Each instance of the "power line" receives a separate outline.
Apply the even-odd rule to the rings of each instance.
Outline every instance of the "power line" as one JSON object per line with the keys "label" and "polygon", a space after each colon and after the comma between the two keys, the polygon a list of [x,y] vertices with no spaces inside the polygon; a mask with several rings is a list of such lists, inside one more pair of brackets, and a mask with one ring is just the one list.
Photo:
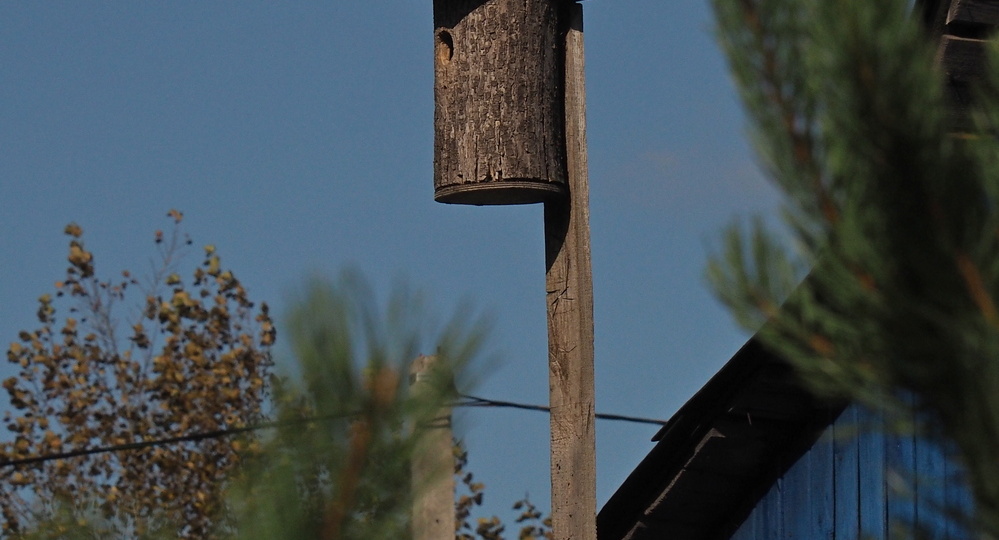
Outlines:
{"label": "power line", "polygon": [[[457,406],[476,407],[498,407],[511,408],[536,411],[550,412],[550,407],[544,406],[524,404],[506,401],[495,400],[469,395],[463,394],[460,396],[468,401],[458,403]],[[629,422],[665,426],[667,421],[656,419],[614,414],[602,413],[595,413],[595,417],[598,419]]]}
{"label": "power line", "polygon": [[[304,418],[279,422],[267,422],[245,426],[135,442],[28,457],[0,462],[0,468],[29,465],[51,461],[97,454],[141,449],[157,446],[231,436],[254,431],[304,423],[346,418],[359,415],[359,412]],[[451,407],[484,407],[507,408],[543,412],[550,412],[550,407],[484,398],[460,393],[461,401],[453,403]],[[596,413],[595,417],[603,420],[622,421],[663,426],[668,423],[662,420],[614,414]]]}
{"label": "power line", "polygon": [[55,453],[5,461],[0,463],[0,467],[27,465],[55,460],[72,458],[96,454],[138,449],[182,442],[188,442],[233,435],[250,431],[275,427],[277,425],[255,425],[236,428],[198,433],[153,440],[118,444],[109,446]]}
{"label": "power line", "polygon": [[96,454],[141,449],[157,446],[237,435],[243,433],[305,423],[351,417],[360,413],[345,414],[310,417],[279,422],[268,422],[233,428],[223,429],[143,441],[138,441],[107,446],[41,455],[0,462],[0,468],[4,467],[28,465],[62,459],[66,459]]}

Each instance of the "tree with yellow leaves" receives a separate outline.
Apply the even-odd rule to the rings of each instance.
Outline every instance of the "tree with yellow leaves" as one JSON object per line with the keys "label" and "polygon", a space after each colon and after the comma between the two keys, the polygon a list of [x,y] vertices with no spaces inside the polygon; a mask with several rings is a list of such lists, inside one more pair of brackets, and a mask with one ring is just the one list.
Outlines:
{"label": "tree with yellow leaves", "polygon": [[[20,374],[3,382],[14,409],[6,418],[14,440],[0,445],[0,494],[6,535],[25,540],[117,538],[318,539],[343,540],[411,537],[410,461],[424,431],[419,429],[458,397],[454,381],[478,353],[485,333],[483,322],[461,310],[438,331],[427,327],[427,310],[419,296],[399,289],[382,311],[362,278],[350,272],[338,281],[311,280],[286,320],[295,374],[284,378],[269,377],[273,325],[264,304],[256,311],[232,273],[223,269],[214,248],[209,245],[188,286],[177,271],[177,254],[189,243],[178,234],[154,236],[161,258],[146,297],[125,341],[119,339],[112,310],[141,284],[127,272],[117,284],[96,279],[92,254],[83,247],[81,228],[70,224],[70,266],[54,297],[72,301],[67,318],[58,318],[52,295],[42,296],[38,314],[42,327],[9,346],[8,359],[20,366]],[[466,469],[467,456],[459,446],[454,472],[470,494],[455,502],[456,539],[501,540],[506,526],[496,517],[478,519],[473,530],[470,511],[483,502],[483,488]],[[409,393],[402,375],[422,350],[435,350],[441,366],[430,373],[427,392]],[[517,502],[519,539],[549,538],[550,526],[530,501]],[[263,422],[262,404],[273,417]],[[179,225],[181,214],[170,212]]]}
{"label": "tree with yellow leaves", "polygon": [[[93,254],[85,249],[81,227],[73,223],[64,229],[70,240],[66,279],[57,283],[55,293],[39,297],[38,329],[22,332],[8,348],[7,358],[20,372],[2,382],[11,403],[3,417],[10,438],[0,444],[0,507],[4,536],[16,537],[30,529],[47,537],[63,537],[67,524],[91,524],[89,535],[104,538],[137,538],[161,529],[183,538],[206,538],[224,520],[223,480],[257,445],[252,435],[184,441],[142,447],[139,443],[241,427],[260,421],[269,386],[271,364],[270,347],[276,335],[265,303],[256,307],[233,272],[223,269],[213,246],[206,246],[203,259],[187,282],[180,275],[181,254],[192,243],[178,231],[182,215],[172,209],[173,233],[154,235],[159,257],[148,283],[125,271],[119,280],[98,279]],[[142,294],[139,309],[121,311],[137,292]],[[129,445],[141,446],[124,451],[87,452]],[[66,456],[62,459],[36,460],[51,455]]]}

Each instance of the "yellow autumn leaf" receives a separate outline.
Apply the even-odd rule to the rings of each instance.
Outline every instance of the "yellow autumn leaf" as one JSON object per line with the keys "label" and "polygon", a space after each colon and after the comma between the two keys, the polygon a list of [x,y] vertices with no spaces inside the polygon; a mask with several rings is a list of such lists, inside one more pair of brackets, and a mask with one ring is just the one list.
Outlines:
{"label": "yellow autumn leaf", "polygon": [[221,262],[218,256],[212,256],[209,260],[208,268],[206,272],[209,275],[213,276],[217,276],[220,272],[220,266]]}
{"label": "yellow autumn leaf", "polygon": [[79,225],[75,223],[71,223],[65,226],[64,233],[73,237],[78,238],[82,235],[83,231]]}
{"label": "yellow autumn leaf", "polygon": [[70,247],[69,261],[75,265],[81,265],[89,263],[92,259],[92,254],[83,249],[79,244],[75,244]]}

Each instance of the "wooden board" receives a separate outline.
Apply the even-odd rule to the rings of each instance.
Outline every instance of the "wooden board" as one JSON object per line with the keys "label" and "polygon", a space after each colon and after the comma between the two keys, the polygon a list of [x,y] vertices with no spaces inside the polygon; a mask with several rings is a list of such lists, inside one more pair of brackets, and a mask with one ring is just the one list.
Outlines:
{"label": "wooden board", "polygon": [[836,538],[860,538],[858,509],[860,504],[859,485],[859,455],[858,406],[849,406],[832,427],[833,463],[835,477],[833,502],[834,508],[834,526]]}
{"label": "wooden board", "polygon": [[888,515],[888,538],[915,538],[913,527],[917,521],[916,479],[918,474],[916,460],[916,440],[911,425],[915,420],[915,416],[911,409],[913,401],[911,396],[903,396],[903,400],[910,408],[910,412],[903,418],[905,422],[898,425],[889,424],[886,438],[887,450],[886,474]]}
{"label": "wooden board", "polygon": [[887,531],[887,505],[885,468],[886,446],[886,438],[884,432],[884,420],[882,415],[877,413],[869,413],[859,425],[859,483],[859,502],[858,507],[860,528],[862,536],[871,540],[885,540]]}
{"label": "wooden board", "polygon": [[956,23],[989,26],[994,26],[999,25],[999,3],[994,0],[953,0],[950,7],[947,18],[947,24]]}
{"label": "wooden board", "polygon": [[596,506],[593,291],[590,250],[588,171],[586,147],[582,7],[574,3],[566,3],[565,62],[565,131],[569,196],[544,202],[547,307],[551,442],[552,528],[554,540],[596,540]]}
{"label": "wooden board", "polygon": [[953,84],[968,84],[980,79],[985,65],[985,41],[978,39],[971,39],[945,35],[941,39],[937,55],[937,60],[947,77],[949,82]]}
{"label": "wooden board", "polygon": [[[958,468],[949,463],[940,445],[909,432],[876,431],[882,424],[882,415],[851,405],[817,442],[774,482],[730,538],[734,540],[778,539],[799,539],[912,538],[912,523],[936,533],[938,538],[961,540],[969,537],[956,523],[946,520],[945,507],[968,509],[970,504],[969,492]],[[711,519],[710,515],[701,514],[700,519]],[[698,538],[669,536],[673,538]]]}
{"label": "wooden board", "polygon": [[805,537],[812,538],[816,540],[832,540],[836,537],[834,511],[836,484],[834,456],[834,442],[831,429],[817,441],[806,455],[809,461],[810,474],[808,487],[809,493],[809,516],[807,522],[811,528],[811,534],[806,533]]}
{"label": "wooden board", "polygon": [[[413,540],[439,540],[453,535],[455,526],[454,506],[455,486],[453,473],[455,465],[451,424],[451,409],[443,406],[428,424],[414,427],[422,432],[415,447],[411,464],[412,492],[414,496],[411,518]],[[421,356],[412,363],[410,373],[411,389],[414,395],[433,391],[432,375],[438,357],[430,356]]]}
{"label": "wooden board", "polygon": [[919,527],[931,533],[931,538],[946,538],[946,514],[944,510],[946,479],[945,475],[946,467],[944,452],[939,444],[924,438],[919,438],[916,445],[916,519]]}

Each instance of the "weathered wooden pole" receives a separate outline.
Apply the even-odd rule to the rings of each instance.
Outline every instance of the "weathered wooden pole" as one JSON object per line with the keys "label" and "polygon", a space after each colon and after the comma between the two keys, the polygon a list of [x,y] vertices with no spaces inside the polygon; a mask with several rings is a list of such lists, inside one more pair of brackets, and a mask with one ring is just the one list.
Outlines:
{"label": "weathered wooden pole", "polygon": [[[423,430],[418,439],[411,466],[411,479],[414,496],[411,524],[414,540],[437,540],[453,538],[455,533],[454,504],[455,487],[453,473],[455,465],[451,424],[451,411],[449,407],[441,407],[427,424],[415,426],[414,429]],[[437,359],[433,356],[421,356],[412,363],[410,372],[411,392],[418,396],[422,393],[430,393],[435,391],[430,379]]]}
{"label": "weathered wooden pole", "polygon": [[552,508],[553,532],[556,540],[596,540],[596,510],[593,293],[590,252],[588,173],[585,121],[585,96],[582,5],[567,2],[565,46],[565,121],[568,185],[568,198],[545,202],[546,278],[549,345]]}
{"label": "weathered wooden pole", "polygon": [[582,9],[574,0],[434,0],[435,42],[435,200],[463,204],[503,204],[544,202],[551,422],[551,468],[553,533],[556,540],[596,540],[596,527],[593,338],[593,303],[589,236]]}

